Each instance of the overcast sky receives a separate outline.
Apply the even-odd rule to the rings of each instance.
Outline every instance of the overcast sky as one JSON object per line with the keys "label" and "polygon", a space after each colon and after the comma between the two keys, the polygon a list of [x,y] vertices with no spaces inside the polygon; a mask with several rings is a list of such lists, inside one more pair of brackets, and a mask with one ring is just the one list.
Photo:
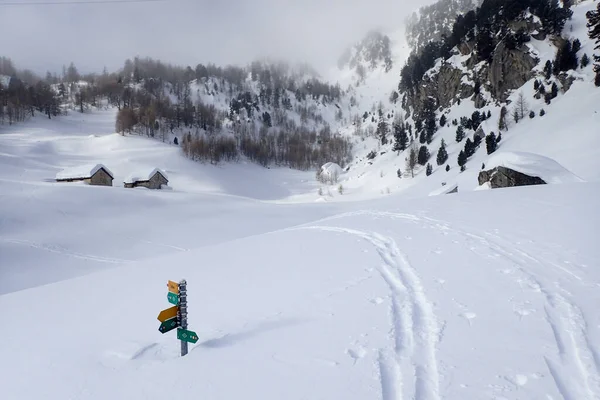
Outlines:
{"label": "overcast sky", "polygon": [[149,56],[176,64],[195,66],[199,63],[244,64],[261,57],[269,57],[294,61],[306,61],[321,71],[333,65],[346,46],[360,39],[370,29],[399,29],[405,17],[421,5],[433,0],[169,0],[159,2],[120,4],[46,5],[8,6],[1,3],[14,2],[40,2],[69,0],[0,0],[0,54],[12,58],[18,66],[43,73],[47,70],[60,71],[62,65],[73,61],[82,72],[99,71],[105,66],[112,70],[121,67],[126,58]]}

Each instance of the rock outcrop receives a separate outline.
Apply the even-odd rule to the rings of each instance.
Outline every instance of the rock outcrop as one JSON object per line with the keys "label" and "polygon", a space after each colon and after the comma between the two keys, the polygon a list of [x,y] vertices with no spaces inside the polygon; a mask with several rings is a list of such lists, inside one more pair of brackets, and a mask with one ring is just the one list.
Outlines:
{"label": "rock outcrop", "polygon": [[492,95],[497,99],[501,101],[506,101],[510,90],[518,89],[534,76],[532,70],[538,62],[528,53],[526,47],[511,50],[503,42],[498,45],[496,49],[488,71],[489,89]]}
{"label": "rock outcrop", "polygon": [[409,97],[409,103],[416,112],[420,113],[427,98],[434,98],[439,107],[448,108],[457,98],[464,99],[471,97],[474,92],[474,86],[464,83],[463,76],[467,75],[463,70],[456,68],[448,63],[444,63],[436,74],[427,76],[423,79],[423,83],[417,90],[415,97]]}
{"label": "rock outcrop", "polygon": [[492,189],[499,188],[546,184],[545,181],[538,177],[530,176],[506,167],[500,166],[489,170],[480,172],[478,177],[479,185],[482,185],[488,181]]}

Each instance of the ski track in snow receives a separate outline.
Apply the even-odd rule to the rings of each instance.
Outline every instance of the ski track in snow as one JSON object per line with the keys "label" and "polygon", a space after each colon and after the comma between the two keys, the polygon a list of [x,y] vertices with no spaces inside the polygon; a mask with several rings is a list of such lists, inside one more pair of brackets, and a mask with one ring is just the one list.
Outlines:
{"label": "ski track in snow", "polygon": [[[535,292],[544,295],[546,318],[556,343],[557,353],[555,357],[544,355],[545,362],[559,392],[565,400],[600,399],[600,354],[592,345],[588,337],[586,320],[581,310],[574,301],[570,300],[571,294],[560,286],[560,282],[548,282],[543,272],[553,268],[566,277],[582,285],[593,285],[575,271],[546,259],[535,257],[499,235],[487,232],[483,236],[453,227],[449,223],[424,216],[409,214],[367,210],[338,214],[315,222],[320,223],[358,216],[369,216],[375,218],[400,219],[433,229],[454,233],[477,242],[511,262],[522,276],[517,282],[528,282]],[[394,362],[382,349],[379,356],[380,376],[384,400],[405,398],[424,399],[439,399],[439,378],[435,353],[436,336],[439,330],[434,318],[431,304],[427,301],[421,283],[407,259],[398,249],[394,240],[377,234],[342,228],[325,226],[303,226],[290,229],[314,229],[356,235],[368,241],[374,246],[385,263],[380,272],[392,292],[392,315],[396,357]],[[415,372],[414,396],[403,397],[401,372],[407,360],[413,361]]]}
{"label": "ski track in snow", "polygon": [[[379,272],[390,289],[392,297],[391,311],[392,335],[394,342],[394,357],[381,350],[379,354],[379,370],[383,400],[395,400],[407,398],[418,400],[439,400],[439,377],[436,355],[436,344],[439,338],[439,329],[432,305],[427,298],[420,280],[408,259],[398,248],[396,242],[391,238],[378,234],[343,228],[326,226],[310,226],[290,229],[310,229],[348,234],[360,237],[373,245],[384,263],[380,268]],[[414,369],[414,389],[410,388],[402,375],[402,371]]]}
{"label": "ski track in snow", "polygon": [[543,294],[546,303],[545,307],[546,319],[554,336],[558,353],[559,360],[554,360],[546,356],[545,361],[559,391],[565,400],[592,399],[600,399],[600,365],[597,352],[592,346],[587,335],[587,324],[581,310],[574,302],[569,300],[570,293],[563,289],[558,282],[549,283],[543,278],[543,274],[538,275],[533,272],[535,265],[539,266],[541,271],[547,270],[546,266],[552,266],[581,282],[584,280],[572,271],[563,267],[559,267],[554,263],[544,261],[518,249],[511,243],[509,247],[500,243],[503,239],[499,235],[486,234],[495,239],[488,239],[478,235],[451,227],[446,223],[439,221],[427,219],[442,229],[450,230],[468,238],[474,239],[513,263],[525,279],[531,283],[534,290]]}
{"label": "ski track in snow", "polygon": [[134,261],[128,260],[102,257],[100,256],[90,255],[73,252],[67,249],[54,245],[50,245],[23,240],[0,238],[2,242],[23,245],[42,250],[50,252],[80,259],[105,263],[115,264],[119,264],[130,263]]}
{"label": "ski track in snow", "polygon": [[551,267],[582,284],[586,284],[584,279],[574,271],[550,261],[538,258],[516,247],[514,243],[500,244],[506,240],[495,234],[485,233],[488,238],[463,230],[452,227],[446,222],[425,217],[408,214],[364,210],[356,212],[337,215],[327,219],[332,220],[361,215],[399,219],[422,223],[430,228],[453,232],[469,239],[474,239],[484,246],[510,261],[515,265],[523,278],[537,291],[544,295],[546,319],[554,336],[558,353],[558,360],[545,356],[545,362],[559,392],[565,400],[600,399],[600,356],[591,344],[587,332],[587,324],[581,310],[574,302],[569,300],[570,294],[560,286],[559,282],[548,283],[543,279],[544,274],[534,274],[536,265],[541,272]]}

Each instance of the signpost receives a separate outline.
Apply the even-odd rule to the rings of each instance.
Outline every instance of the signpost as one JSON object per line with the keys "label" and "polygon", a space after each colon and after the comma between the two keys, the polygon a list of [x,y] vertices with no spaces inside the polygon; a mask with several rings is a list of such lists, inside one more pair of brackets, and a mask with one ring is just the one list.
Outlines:
{"label": "signpost", "polygon": [[[178,318],[181,329],[187,330],[187,284],[186,280],[179,281],[179,302],[180,300]],[[188,342],[181,339],[181,356],[187,355],[188,351]]]}
{"label": "signpost", "polygon": [[198,340],[198,335],[193,331],[187,330],[187,282],[183,280],[178,283],[173,281],[168,281],[167,285],[168,289],[167,300],[174,306],[161,311],[157,317],[161,324],[158,330],[163,334],[177,328],[177,338],[181,343],[181,356],[188,355],[188,343],[195,344]]}
{"label": "signpost", "polygon": [[188,342],[193,344],[197,342],[198,341],[198,337],[196,333],[185,329],[179,328],[177,331],[177,338],[180,340]]}

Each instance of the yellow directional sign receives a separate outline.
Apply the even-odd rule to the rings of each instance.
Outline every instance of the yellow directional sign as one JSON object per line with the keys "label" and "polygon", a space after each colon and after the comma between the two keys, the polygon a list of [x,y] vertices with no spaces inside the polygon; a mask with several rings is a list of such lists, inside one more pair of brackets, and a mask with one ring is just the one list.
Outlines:
{"label": "yellow directional sign", "polygon": [[178,306],[174,306],[167,309],[161,311],[157,317],[160,322],[163,322],[169,319],[173,318],[177,316],[178,308]]}
{"label": "yellow directional sign", "polygon": [[168,287],[169,292],[176,294],[179,294],[179,284],[173,281],[171,281],[169,280],[167,285]]}

